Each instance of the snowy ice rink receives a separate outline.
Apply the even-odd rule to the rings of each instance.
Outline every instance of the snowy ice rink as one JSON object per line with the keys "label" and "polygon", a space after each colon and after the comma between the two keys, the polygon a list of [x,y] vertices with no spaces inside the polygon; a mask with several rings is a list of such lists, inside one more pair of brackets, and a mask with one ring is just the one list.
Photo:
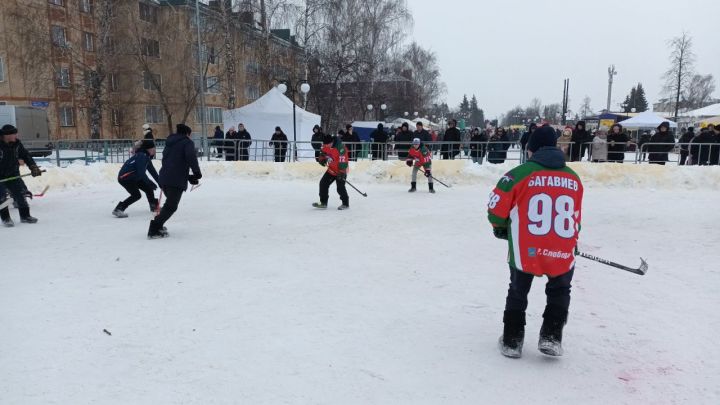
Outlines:
{"label": "snowy ice rink", "polygon": [[494,239],[485,215],[486,198],[496,180],[512,165],[474,167],[468,162],[435,162],[434,175],[455,185],[428,195],[424,177],[418,181],[418,194],[407,194],[409,170],[400,162],[357,163],[348,179],[370,195],[365,199],[350,189],[351,209],[340,213],[333,185],[329,211],[312,210],[323,168],[315,164],[223,163],[204,165],[203,187],[184,195],[178,212],[168,223],[170,239],[146,240],[150,213],[144,200],[128,209],[129,219],[114,219],[109,212],[127,193],[113,181],[118,165],[73,166],[65,169],[48,168],[48,173],[27,183],[35,191],[50,183],[48,194],[31,202],[38,225],[17,224],[13,229],[0,229],[0,403],[4,405],[61,404],[482,404],[533,403],[580,404],[720,404],[720,355],[714,347],[719,329],[720,252],[720,168],[579,165],[586,188],[580,249],[635,267],[644,256],[651,269],[642,277],[578,258],[569,318],[564,337],[565,357],[549,358],[535,350],[544,302],[543,280],[537,278],[531,296],[523,359],[504,359],[496,349],[508,279],[505,242]]}

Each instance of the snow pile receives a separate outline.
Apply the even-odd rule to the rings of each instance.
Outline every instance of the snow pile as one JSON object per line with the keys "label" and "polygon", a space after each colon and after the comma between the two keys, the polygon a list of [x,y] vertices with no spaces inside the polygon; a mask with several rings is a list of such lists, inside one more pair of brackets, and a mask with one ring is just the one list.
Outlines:
{"label": "snow pile", "polygon": [[[571,163],[571,167],[578,172],[586,187],[650,189],[689,189],[720,188],[720,167],[640,165],[601,163]],[[292,163],[250,162],[201,162],[205,181],[221,178],[237,179],[246,178],[281,180],[317,181],[326,169],[311,161]],[[50,186],[55,189],[64,189],[78,187],[88,187],[101,183],[115,183],[120,164],[98,163],[87,165],[79,161],[67,167],[43,166],[49,171],[39,178],[26,180],[27,184],[39,187]],[[466,160],[433,161],[433,175],[445,183],[457,185],[480,185],[490,187],[506,172],[516,166],[516,161],[498,165],[487,164],[479,165]],[[352,163],[349,179],[355,185],[382,183],[406,183],[410,181],[411,171],[403,161],[361,161]],[[156,168],[160,169],[160,161],[155,161]]]}

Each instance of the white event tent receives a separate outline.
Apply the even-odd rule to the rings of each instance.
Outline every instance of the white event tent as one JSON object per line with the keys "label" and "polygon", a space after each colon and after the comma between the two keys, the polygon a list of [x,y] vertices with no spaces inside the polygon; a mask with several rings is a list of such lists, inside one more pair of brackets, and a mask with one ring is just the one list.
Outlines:
{"label": "white event tent", "polygon": [[646,111],[639,114],[632,118],[619,122],[624,128],[654,128],[658,127],[661,123],[667,121],[670,125],[671,128],[677,128],[677,123],[666,119],[650,111]]}
{"label": "white event tent", "polygon": [[[262,145],[255,140],[269,140],[273,135],[275,127],[279,126],[287,136],[289,141],[293,142],[293,102],[275,87],[254,102],[243,107],[223,112],[223,124],[226,132],[231,126],[237,128],[241,122],[254,139],[249,151],[251,160],[272,160],[272,152],[265,151],[262,155],[260,149]],[[295,118],[297,141],[306,143],[298,145],[298,158],[314,158],[314,153],[309,143],[312,136],[312,128],[321,123],[321,116],[307,111],[296,105],[295,110]],[[288,153],[292,153],[289,146]],[[267,147],[267,141],[263,144]]]}

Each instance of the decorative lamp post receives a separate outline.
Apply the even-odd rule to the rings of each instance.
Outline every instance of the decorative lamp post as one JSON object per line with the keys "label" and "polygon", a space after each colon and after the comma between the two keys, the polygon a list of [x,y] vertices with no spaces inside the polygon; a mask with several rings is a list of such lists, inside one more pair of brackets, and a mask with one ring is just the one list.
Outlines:
{"label": "decorative lamp post", "polygon": [[310,85],[306,81],[302,80],[294,85],[287,80],[280,83],[277,87],[283,94],[290,90],[290,97],[293,104],[293,157],[294,161],[297,161],[297,139],[296,116],[296,110],[295,95],[299,86],[299,92],[305,96],[309,93],[310,89]]}

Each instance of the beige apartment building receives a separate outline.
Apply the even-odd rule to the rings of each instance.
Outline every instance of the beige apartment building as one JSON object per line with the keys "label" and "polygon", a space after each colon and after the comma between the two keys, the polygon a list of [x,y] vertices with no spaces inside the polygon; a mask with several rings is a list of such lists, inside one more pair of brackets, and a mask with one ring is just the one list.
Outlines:
{"label": "beige apartment building", "polygon": [[211,137],[216,125],[222,126],[222,111],[232,106],[236,108],[252,102],[280,80],[296,81],[302,70],[298,66],[303,52],[286,30],[266,32],[257,27],[252,11],[222,10],[217,2],[201,5],[201,30],[200,63],[198,63],[197,29],[194,0],[2,0],[0,11],[0,104],[31,105],[47,109],[52,139],[129,139],[142,137],[142,124],[151,124],[157,137],[163,138],[183,121],[200,133],[200,89],[205,93],[207,132]]}

